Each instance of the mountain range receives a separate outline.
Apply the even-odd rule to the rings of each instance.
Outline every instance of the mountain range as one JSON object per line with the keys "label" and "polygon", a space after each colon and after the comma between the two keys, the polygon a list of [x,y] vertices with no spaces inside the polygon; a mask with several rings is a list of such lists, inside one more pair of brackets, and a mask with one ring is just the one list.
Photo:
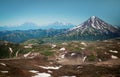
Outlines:
{"label": "mountain range", "polygon": [[56,22],[46,25],[39,25],[29,22],[25,22],[27,23],[24,23],[20,25],[16,25],[8,26],[10,25],[5,26],[1,26],[0,29],[0,31],[9,30],[28,30],[33,29],[31,30],[40,29],[52,29],[50,28],[55,29],[66,29],[74,27],[76,25],[74,25],[70,23],[68,23]]}
{"label": "mountain range", "polygon": [[11,41],[9,42],[20,43],[30,39],[34,39],[46,37],[50,37],[61,34],[61,33],[65,31],[67,29],[49,29],[45,30],[41,29],[38,29],[34,30],[16,30],[10,31],[4,30],[6,31],[0,31],[0,40]]}
{"label": "mountain range", "polygon": [[[9,31],[3,30],[5,31],[0,31],[0,40],[4,40],[17,43],[23,42],[29,39],[44,38],[43,40],[47,38],[47,42],[48,40],[51,41],[55,41],[55,40],[59,41],[63,41],[67,40],[65,41],[78,40],[91,40],[89,41],[102,40],[111,39],[113,38],[120,37],[120,28],[107,23],[101,19],[95,16],[90,17],[88,20],[87,20],[81,24],[77,26],[74,26],[70,24],[65,24],[57,22],[48,26],[47,28],[47,26],[42,29],[28,30],[19,30]],[[34,27],[34,24],[30,25],[28,23],[28,27],[29,26],[33,29],[35,29],[31,27]],[[50,30],[51,26],[54,26],[52,27],[56,29],[51,29]],[[63,26],[64,24],[64,28]]]}

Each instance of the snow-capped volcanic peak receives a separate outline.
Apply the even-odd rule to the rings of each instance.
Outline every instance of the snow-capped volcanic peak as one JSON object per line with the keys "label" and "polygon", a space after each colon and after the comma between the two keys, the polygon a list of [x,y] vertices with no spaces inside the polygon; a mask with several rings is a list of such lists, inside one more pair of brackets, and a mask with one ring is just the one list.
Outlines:
{"label": "snow-capped volcanic peak", "polygon": [[95,16],[90,17],[85,23],[87,24],[89,24],[87,25],[97,29],[100,29],[100,26],[103,24],[101,22],[105,23],[103,21]]}
{"label": "snow-capped volcanic peak", "polygon": [[69,40],[93,40],[91,41],[96,40],[105,40],[114,38],[119,37],[120,37],[120,28],[118,28],[107,23],[99,18],[95,16],[93,16],[91,17],[87,20],[81,24],[75,27],[71,28],[63,33],[60,37],[60,38],[63,37],[62,39]]}
{"label": "snow-capped volcanic peak", "polygon": [[74,31],[81,32],[82,35],[86,30],[88,33],[91,32],[89,33],[94,32],[97,30],[98,30],[103,33],[103,32],[106,33],[110,32],[114,32],[118,31],[117,28],[105,22],[99,18],[95,16],[90,17],[87,21],[86,21],[79,25],[68,30],[68,32],[70,32],[74,30]]}
{"label": "snow-capped volcanic peak", "polygon": [[97,17],[95,16],[90,17],[93,19]]}
{"label": "snow-capped volcanic peak", "polygon": [[93,23],[94,23],[96,16],[92,16],[90,19],[92,22]]}

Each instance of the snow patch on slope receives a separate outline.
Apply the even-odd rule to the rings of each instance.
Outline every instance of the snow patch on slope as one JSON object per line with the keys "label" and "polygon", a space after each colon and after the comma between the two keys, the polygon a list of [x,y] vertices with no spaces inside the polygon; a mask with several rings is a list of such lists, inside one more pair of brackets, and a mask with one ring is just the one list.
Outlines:
{"label": "snow patch on slope", "polygon": [[55,66],[57,67],[49,66],[39,66],[40,68],[47,69],[52,69],[56,70],[61,68],[63,66]]}
{"label": "snow patch on slope", "polygon": [[0,63],[0,65],[6,66],[6,64],[2,63]]}
{"label": "snow patch on slope", "polygon": [[39,73],[39,71],[32,70],[28,71],[36,74],[38,75],[32,76],[33,77],[51,77],[51,74],[45,73]]}

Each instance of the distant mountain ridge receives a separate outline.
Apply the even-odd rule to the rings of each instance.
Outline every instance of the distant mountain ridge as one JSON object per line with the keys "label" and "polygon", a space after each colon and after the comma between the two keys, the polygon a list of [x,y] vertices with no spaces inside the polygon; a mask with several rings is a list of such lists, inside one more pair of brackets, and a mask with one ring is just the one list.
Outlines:
{"label": "distant mountain ridge", "polygon": [[1,31],[8,30],[24,30],[35,29],[39,29],[39,26],[36,24],[28,22],[26,22],[24,23],[19,25],[15,25],[9,26],[10,25],[5,26],[1,26],[0,29]]}
{"label": "distant mountain ridge", "polygon": [[50,28],[55,29],[66,29],[74,27],[76,25],[74,25],[70,23],[68,23],[56,22],[46,25],[39,25],[29,22],[27,22],[20,25],[18,25],[8,26],[10,25],[6,26],[2,26],[0,27],[0,31],[9,30],[28,30],[33,29],[31,30],[38,29],[52,29]]}
{"label": "distant mountain ridge", "polygon": [[76,26],[70,23],[65,23],[59,22],[55,22],[44,26],[39,27],[42,29],[52,29],[50,28],[57,29],[67,29],[75,27]]}
{"label": "distant mountain ridge", "polygon": [[20,43],[30,39],[34,39],[46,37],[50,37],[60,34],[66,30],[67,29],[51,29],[45,30],[41,29],[38,29],[34,30],[21,30],[7,31],[0,31],[0,40],[3,40],[16,43]]}
{"label": "distant mountain ridge", "polygon": [[93,16],[88,19],[88,20],[77,26],[69,29],[67,31],[66,30],[64,34],[58,36],[58,39],[71,40],[101,40],[113,38],[118,37],[120,37],[120,28],[116,27],[113,26],[107,23],[101,19],[95,16]]}

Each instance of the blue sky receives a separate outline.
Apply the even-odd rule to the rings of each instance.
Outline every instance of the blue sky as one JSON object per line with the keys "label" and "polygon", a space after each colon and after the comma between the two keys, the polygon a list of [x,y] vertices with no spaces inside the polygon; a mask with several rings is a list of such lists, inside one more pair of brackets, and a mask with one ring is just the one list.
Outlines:
{"label": "blue sky", "polygon": [[40,25],[52,23],[57,21],[61,22],[65,22],[69,23],[69,22],[77,25],[88,19],[88,18],[92,16],[96,16],[113,25],[120,25],[120,0],[0,0],[0,26],[6,25],[10,25],[23,24],[25,22],[32,22]]}

